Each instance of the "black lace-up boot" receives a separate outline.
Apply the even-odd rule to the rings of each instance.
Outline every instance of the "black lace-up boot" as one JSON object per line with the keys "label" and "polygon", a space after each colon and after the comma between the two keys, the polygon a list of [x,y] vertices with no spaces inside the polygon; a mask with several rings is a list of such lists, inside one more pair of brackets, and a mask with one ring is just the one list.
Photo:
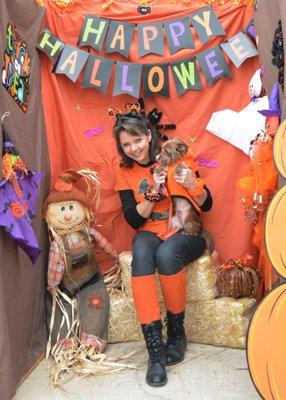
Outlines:
{"label": "black lace-up boot", "polygon": [[147,349],[149,354],[148,367],[146,377],[146,381],[148,385],[153,386],[162,386],[167,383],[166,362],[165,345],[162,339],[162,324],[160,320],[149,323],[142,325],[142,331],[144,335],[145,340]]}
{"label": "black lace-up boot", "polygon": [[168,311],[165,320],[167,327],[167,332],[166,355],[166,366],[174,365],[180,362],[184,359],[185,354],[187,345],[187,340],[184,326],[184,322],[185,312],[180,313],[178,314],[174,314]]}

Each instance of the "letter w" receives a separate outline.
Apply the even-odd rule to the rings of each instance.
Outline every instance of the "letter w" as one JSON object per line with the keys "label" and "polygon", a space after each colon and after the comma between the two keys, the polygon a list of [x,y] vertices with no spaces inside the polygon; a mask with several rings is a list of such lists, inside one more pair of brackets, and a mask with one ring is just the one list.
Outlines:
{"label": "letter w", "polygon": [[180,67],[180,69],[176,66],[173,67],[173,69],[181,83],[184,89],[186,89],[189,87],[188,82],[189,82],[191,86],[195,86],[195,75],[194,62],[188,62],[188,68],[187,68],[185,63],[182,62],[179,67]]}

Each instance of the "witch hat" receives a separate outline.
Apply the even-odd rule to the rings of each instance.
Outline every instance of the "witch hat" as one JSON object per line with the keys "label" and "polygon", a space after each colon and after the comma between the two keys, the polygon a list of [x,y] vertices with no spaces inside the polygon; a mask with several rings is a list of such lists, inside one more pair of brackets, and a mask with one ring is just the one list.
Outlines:
{"label": "witch hat", "polygon": [[9,153],[13,155],[17,156],[21,155],[19,153],[14,146],[14,145],[7,131],[2,122],[2,128],[3,142],[3,146],[2,155],[6,154],[4,153]]}
{"label": "witch hat", "polygon": [[5,118],[10,116],[10,112],[8,111],[2,115],[1,121],[1,125],[3,138],[3,143],[2,156],[7,153],[17,156],[21,155],[19,153],[14,146],[14,145],[7,131],[4,126],[4,120]]}
{"label": "witch hat", "polygon": [[257,111],[264,116],[268,117],[273,116],[278,116],[281,120],[281,112],[279,98],[279,87],[277,82],[275,82],[272,89],[269,101],[269,109],[265,110],[263,110]]}

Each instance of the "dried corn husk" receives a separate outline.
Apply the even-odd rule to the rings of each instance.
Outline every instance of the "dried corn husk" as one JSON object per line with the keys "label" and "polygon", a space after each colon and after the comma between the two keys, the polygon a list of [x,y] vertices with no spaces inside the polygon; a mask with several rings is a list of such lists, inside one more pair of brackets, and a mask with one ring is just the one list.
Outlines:
{"label": "dried corn husk", "polygon": [[[71,299],[65,294],[59,290],[52,292],[53,303],[50,324],[50,331],[46,354],[51,384],[62,389],[61,385],[67,382],[69,376],[74,377],[77,375],[82,377],[104,375],[122,371],[123,369],[136,368],[134,364],[127,364],[120,362],[134,354],[134,352],[124,355],[115,357],[109,356],[101,352],[102,344],[100,339],[96,340],[98,345],[94,346],[84,345],[80,340],[80,334],[81,328],[76,299]],[[52,345],[52,333],[54,326],[54,320],[57,306],[61,309],[63,316],[61,325],[57,337],[56,343]],[[63,299],[69,303],[72,307],[72,317],[70,319],[63,303]],[[65,325],[67,333],[65,337],[60,340],[61,334],[61,330]]]}
{"label": "dried corn husk", "polygon": [[117,291],[112,293],[110,297],[110,307],[109,330],[108,335],[110,343],[115,342],[136,341],[141,340],[143,337],[140,326],[134,306],[134,303],[131,297],[127,296],[124,292]]}
{"label": "dried corn husk", "polygon": [[[187,301],[193,301],[215,299],[218,295],[217,282],[216,253],[212,256],[205,254],[195,261],[186,267],[187,277]],[[124,252],[119,255],[119,263],[121,271],[122,287],[127,296],[132,297],[131,282],[131,270],[132,252]],[[158,276],[157,277],[157,284],[160,302],[162,302],[163,298]]]}
{"label": "dried corn husk", "polygon": [[112,267],[106,272],[105,272],[103,276],[105,285],[107,290],[110,296],[113,292],[119,291],[117,290],[122,290],[122,279],[121,277],[122,273],[120,264],[117,263]]}

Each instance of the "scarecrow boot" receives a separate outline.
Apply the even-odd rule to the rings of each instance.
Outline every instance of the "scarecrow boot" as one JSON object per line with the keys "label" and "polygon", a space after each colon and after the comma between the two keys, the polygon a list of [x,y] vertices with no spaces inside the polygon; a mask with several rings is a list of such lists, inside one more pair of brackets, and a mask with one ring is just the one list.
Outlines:
{"label": "scarecrow boot", "polygon": [[162,386],[167,383],[166,362],[165,345],[162,339],[162,324],[160,320],[158,320],[150,323],[141,325],[145,340],[147,349],[149,354],[148,367],[146,377],[146,381],[149,386]]}
{"label": "scarecrow boot", "polygon": [[184,359],[185,354],[187,345],[187,340],[184,325],[184,321],[185,313],[184,311],[178,314],[174,314],[167,310],[167,314],[165,320],[167,327],[166,357],[166,365],[174,365],[180,362]]}

